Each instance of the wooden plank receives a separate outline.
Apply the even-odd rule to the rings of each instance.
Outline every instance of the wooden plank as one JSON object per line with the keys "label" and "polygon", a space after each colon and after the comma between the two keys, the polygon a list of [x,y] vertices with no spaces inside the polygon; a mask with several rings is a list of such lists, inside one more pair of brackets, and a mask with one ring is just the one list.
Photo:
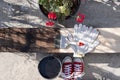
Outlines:
{"label": "wooden plank", "polygon": [[[120,53],[120,28],[96,28],[100,31],[100,35],[98,36],[98,40],[101,42],[100,45],[99,45],[90,53]],[[60,49],[59,51],[63,53],[73,53],[73,51],[70,47],[69,49]],[[62,35],[66,35],[67,34],[63,31],[65,30],[60,30],[60,32]],[[72,34],[73,32],[73,28],[68,28],[70,29],[66,29],[69,30]]]}
{"label": "wooden plank", "polygon": [[[52,53],[73,53],[73,50],[71,48],[67,49],[56,49],[54,45],[54,40],[56,35],[63,34],[61,35],[66,35],[67,32],[63,32],[65,31],[61,29],[59,34],[59,29],[45,28],[47,29],[35,28],[31,29],[27,28],[7,28],[3,29],[0,29],[0,51],[2,52],[6,51],[17,52],[41,52],[45,53],[43,52]],[[91,52],[94,53],[120,53],[120,28],[98,28],[99,32],[100,30],[100,35],[98,36],[98,40],[99,39],[101,43],[100,45],[96,47],[96,49]],[[73,32],[73,28],[67,28],[67,30],[69,30],[72,34]],[[30,46],[29,44],[30,42]],[[27,39],[28,38],[30,39]]]}
{"label": "wooden plank", "polygon": [[53,51],[51,50],[55,51],[56,49],[55,50],[54,40],[57,35],[60,35],[59,29],[55,28],[1,28],[0,31],[0,52],[7,52],[5,51],[10,52],[8,51],[13,52],[48,52],[46,53]]}

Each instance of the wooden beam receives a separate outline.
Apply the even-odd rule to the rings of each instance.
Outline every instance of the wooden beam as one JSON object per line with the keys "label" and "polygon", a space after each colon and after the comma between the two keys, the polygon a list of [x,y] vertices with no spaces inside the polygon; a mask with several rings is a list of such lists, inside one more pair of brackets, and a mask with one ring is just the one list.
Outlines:
{"label": "wooden beam", "polygon": [[[98,37],[98,39],[101,43],[90,53],[120,53],[120,28],[96,28],[99,30],[100,34]],[[59,51],[63,53],[73,53],[73,51],[70,47],[69,49],[60,49]],[[61,29],[60,32],[62,35],[66,35],[66,32],[65,34],[64,30]],[[66,29],[69,30],[72,34],[73,32],[73,28],[68,28],[70,29]]]}

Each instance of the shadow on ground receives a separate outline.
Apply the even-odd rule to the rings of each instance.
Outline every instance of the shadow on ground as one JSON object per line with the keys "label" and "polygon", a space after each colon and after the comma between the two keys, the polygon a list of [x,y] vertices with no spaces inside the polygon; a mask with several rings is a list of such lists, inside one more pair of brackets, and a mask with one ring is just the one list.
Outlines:
{"label": "shadow on ground", "polygon": [[[95,27],[99,28],[103,28],[108,27],[106,28],[116,27],[120,27],[119,24],[120,26],[120,14],[119,16],[120,12],[120,4],[119,0],[83,0],[81,1],[85,1],[80,7],[79,11],[78,12],[85,14],[85,21],[82,23],[86,25]],[[75,22],[76,23],[75,19],[72,18],[68,20],[65,22],[65,25],[68,27],[72,26],[70,27],[74,26]],[[104,2],[104,1],[108,1],[109,2]],[[119,6],[118,4],[119,2]],[[76,14],[77,16],[77,13]]]}
{"label": "shadow on ground", "polygon": [[18,1],[17,3],[13,1],[13,2],[11,1],[10,3],[8,0],[8,2],[1,0],[3,1],[0,1],[1,6],[0,11],[1,11],[0,16],[1,14],[0,23],[1,23],[0,27],[12,27],[27,28],[36,27],[40,27],[44,24],[44,20],[46,20],[41,18],[45,18],[40,12],[39,7],[36,7],[39,5],[32,0],[30,1],[31,0],[21,1],[20,2]]}
{"label": "shadow on ground", "polygon": [[119,61],[120,61],[119,57],[120,55],[119,53],[108,53],[110,54],[104,53],[105,54],[100,53],[94,54],[91,53],[85,56],[87,57],[84,58],[85,68],[85,72],[86,74],[83,79],[88,80],[118,80],[120,79],[120,75],[117,73],[119,73],[120,65]]}
{"label": "shadow on ground", "polygon": [[[33,27],[41,27],[41,25],[46,25],[44,24],[47,19],[42,13],[41,11],[40,13],[39,7],[37,1],[31,0],[33,1],[27,0],[25,0],[25,3],[24,2],[22,1],[17,3],[17,4],[13,2],[13,3],[6,2],[2,0],[0,3],[2,4],[1,7],[1,13],[0,15],[2,15],[0,20],[1,26],[2,27]],[[120,20],[120,4],[119,0],[106,0],[106,2],[103,0],[84,0],[87,2],[82,1],[79,11],[78,9],[78,12],[85,14],[86,17],[84,23],[82,24],[85,24],[89,26],[100,27],[119,27],[120,23],[119,24]],[[75,19],[71,18],[61,23],[65,25],[65,27],[73,27],[76,22]],[[24,3],[21,6],[21,2]],[[26,4],[27,5],[23,5],[25,4]],[[75,17],[77,14],[76,12],[76,14]]]}

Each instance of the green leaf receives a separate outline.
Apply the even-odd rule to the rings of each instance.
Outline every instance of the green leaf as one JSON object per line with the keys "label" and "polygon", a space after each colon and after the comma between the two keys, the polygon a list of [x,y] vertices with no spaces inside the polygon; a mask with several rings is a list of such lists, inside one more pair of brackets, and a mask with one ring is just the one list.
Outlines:
{"label": "green leaf", "polygon": [[66,15],[64,16],[69,16],[70,14],[70,10],[68,9],[66,9],[64,13]]}
{"label": "green leaf", "polygon": [[55,10],[55,12],[61,13],[60,12],[60,10],[58,6],[57,6]]}
{"label": "green leaf", "polygon": [[59,8],[62,14],[63,13],[64,13],[66,8],[64,6],[60,6]]}

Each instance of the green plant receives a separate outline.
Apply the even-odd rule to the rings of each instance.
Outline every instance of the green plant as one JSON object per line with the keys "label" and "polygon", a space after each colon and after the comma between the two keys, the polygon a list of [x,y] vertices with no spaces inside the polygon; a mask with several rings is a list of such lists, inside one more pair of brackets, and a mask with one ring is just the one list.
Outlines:
{"label": "green plant", "polygon": [[44,15],[45,14],[48,18],[47,22],[46,20],[45,23],[46,27],[52,27],[58,24],[60,24],[66,19],[71,16],[71,17],[75,18],[76,21],[80,23],[82,23],[84,21],[85,15],[80,13],[78,13],[77,17],[72,16],[77,12],[77,11],[81,2],[81,0],[39,0],[40,8]]}
{"label": "green plant", "polygon": [[73,0],[39,0],[39,4],[43,6],[48,12],[55,12],[57,15],[58,20],[60,18],[65,18],[65,17],[70,15],[71,13],[71,8],[73,5]]}

